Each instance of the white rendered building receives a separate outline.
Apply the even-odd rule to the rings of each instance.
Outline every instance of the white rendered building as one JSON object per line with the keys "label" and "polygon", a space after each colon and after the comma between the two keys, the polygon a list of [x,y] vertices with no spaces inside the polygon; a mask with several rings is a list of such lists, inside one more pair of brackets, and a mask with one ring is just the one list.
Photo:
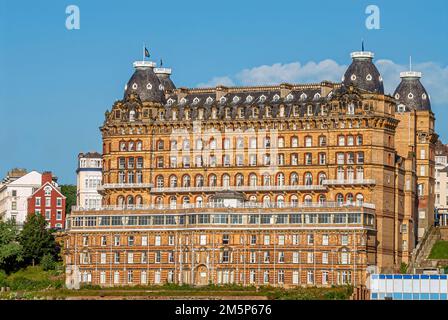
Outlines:
{"label": "white rendered building", "polygon": [[9,172],[0,185],[0,219],[3,221],[7,221],[11,219],[16,221],[17,225],[21,226],[25,221],[27,216],[28,202],[28,198],[41,186],[42,174],[36,171],[32,171],[28,173],[24,170],[14,169]]}
{"label": "white rendered building", "polygon": [[78,156],[77,183],[77,206],[88,208],[96,208],[101,206],[102,202],[102,196],[98,192],[98,187],[101,186],[102,180],[102,155],[96,152],[90,152],[86,153],[80,153]]}

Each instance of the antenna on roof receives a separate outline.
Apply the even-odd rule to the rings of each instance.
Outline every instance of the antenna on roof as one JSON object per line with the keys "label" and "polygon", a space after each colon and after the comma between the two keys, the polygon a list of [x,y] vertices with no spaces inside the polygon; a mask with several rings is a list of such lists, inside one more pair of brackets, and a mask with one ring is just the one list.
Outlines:
{"label": "antenna on roof", "polygon": [[161,57],[160,62],[160,67],[164,66],[163,65],[163,62]]}
{"label": "antenna on roof", "polygon": [[361,51],[364,52],[364,39],[362,39],[362,46]]}

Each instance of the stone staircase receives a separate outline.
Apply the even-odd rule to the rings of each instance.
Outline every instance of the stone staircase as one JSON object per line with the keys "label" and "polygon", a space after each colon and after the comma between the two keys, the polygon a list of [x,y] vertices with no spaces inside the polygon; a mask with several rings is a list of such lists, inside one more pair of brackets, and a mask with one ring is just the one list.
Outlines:
{"label": "stone staircase", "polygon": [[410,263],[408,269],[411,273],[420,273],[419,270],[436,268],[437,266],[433,265],[432,261],[427,259],[433,246],[441,237],[440,232],[438,227],[431,226],[415,249],[412,254],[412,258]]}

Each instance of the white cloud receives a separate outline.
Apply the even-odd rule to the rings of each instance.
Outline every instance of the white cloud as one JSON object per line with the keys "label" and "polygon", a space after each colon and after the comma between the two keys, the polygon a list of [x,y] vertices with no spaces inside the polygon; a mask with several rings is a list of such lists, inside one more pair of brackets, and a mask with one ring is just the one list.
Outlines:
{"label": "white cloud", "polygon": [[287,64],[283,64],[277,63],[271,66],[264,65],[259,67],[255,67],[251,69],[245,69],[238,73],[235,77],[244,85],[269,84],[276,84],[284,82],[293,83],[316,82],[321,82],[322,80],[339,81],[347,67],[343,65],[339,65],[333,60],[328,59],[317,63],[311,61],[303,65],[299,62],[294,62]]}
{"label": "white cloud", "polygon": [[204,83],[200,83],[196,86],[200,88],[205,88],[214,87],[219,85],[228,86],[235,86],[235,84],[233,80],[229,77],[225,76],[221,77],[215,77],[210,80],[210,81]]}
{"label": "white cloud", "polygon": [[[230,75],[219,77],[215,77],[208,82],[199,84],[198,87],[213,86],[220,84],[228,86],[239,85],[266,85],[277,84],[285,82],[292,83],[311,83],[320,82],[324,80],[339,82],[347,68],[347,65],[341,65],[331,59],[327,59],[316,63],[312,61],[306,63],[302,65],[299,61],[285,64],[278,63],[271,65],[264,65],[248,69],[244,69],[234,75]],[[423,75],[421,80],[431,98],[431,104],[440,106],[448,103],[448,66],[444,67],[434,62],[425,62],[413,65],[413,70],[420,71]],[[400,81],[399,73],[408,69],[408,66],[398,64],[390,60],[376,60],[375,62],[383,78],[386,93],[392,94]]]}

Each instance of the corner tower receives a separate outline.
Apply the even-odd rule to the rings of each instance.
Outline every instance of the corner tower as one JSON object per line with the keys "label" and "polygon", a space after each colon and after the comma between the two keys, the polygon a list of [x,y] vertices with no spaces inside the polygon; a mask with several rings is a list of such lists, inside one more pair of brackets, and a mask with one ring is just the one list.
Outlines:
{"label": "corner tower", "polygon": [[383,80],[378,70],[373,62],[374,54],[373,52],[363,51],[353,52],[351,54],[352,62],[346,71],[342,79],[343,85],[348,87],[351,86],[356,86],[359,88],[373,93],[384,94]]}

